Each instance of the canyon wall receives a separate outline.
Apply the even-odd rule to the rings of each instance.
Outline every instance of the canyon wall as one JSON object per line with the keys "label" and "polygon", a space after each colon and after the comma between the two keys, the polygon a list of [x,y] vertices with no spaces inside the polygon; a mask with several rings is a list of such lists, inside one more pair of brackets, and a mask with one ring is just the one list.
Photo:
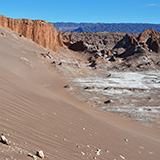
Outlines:
{"label": "canyon wall", "polygon": [[59,48],[57,47],[62,45],[60,38],[61,37],[57,35],[57,31],[53,26],[53,24],[49,23],[47,23],[43,20],[38,20],[20,19],[16,19],[8,18],[2,15],[0,15],[0,25],[4,27],[7,27],[21,35],[29,39],[31,39],[39,45],[40,45],[49,50],[56,51],[57,53],[58,49]]}

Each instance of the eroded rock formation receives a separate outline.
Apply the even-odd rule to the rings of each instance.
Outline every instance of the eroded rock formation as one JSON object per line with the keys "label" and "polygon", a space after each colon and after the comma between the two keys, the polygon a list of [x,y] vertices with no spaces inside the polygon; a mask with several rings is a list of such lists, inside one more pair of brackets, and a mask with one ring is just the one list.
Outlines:
{"label": "eroded rock formation", "polygon": [[63,42],[67,45],[69,49],[76,50],[73,48],[69,47],[70,45],[74,46],[78,49],[77,43],[82,42],[80,43],[84,45],[79,45],[81,49],[83,48],[83,50],[79,50],[89,54],[88,63],[89,61],[91,67],[95,67],[96,68],[99,64],[101,65],[105,63],[107,65],[111,68],[120,69],[125,69],[127,68],[135,70],[148,69],[150,68],[155,69],[159,69],[160,59],[159,55],[160,51],[160,33],[159,33],[152,29],[149,29],[144,31],[140,34],[127,34],[120,32],[113,32],[115,33],[110,32],[88,33],[85,32],[81,33],[69,32],[63,33]]}
{"label": "eroded rock formation", "polygon": [[83,45],[84,43],[87,49],[87,52],[93,53],[97,53],[96,52],[103,49],[104,50],[112,49],[116,44],[119,40],[120,40],[126,35],[125,33],[117,32],[100,32],[96,33],[84,32],[80,33],[72,32],[65,32],[61,35],[63,35],[63,42],[68,46],[70,46],[70,44],[76,44],[78,42],[82,42],[83,40]]}
{"label": "eroded rock formation", "polygon": [[73,45],[78,43],[79,42],[83,41],[83,43],[85,43],[86,48],[86,52],[93,53],[101,52],[102,51],[106,52],[107,51],[112,50],[112,52],[117,52],[117,54],[121,54],[124,53],[129,52],[129,54],[125,54],[129,56],[136,52],[136,53],[140,51],[141,53],[144,49],[149,50],[151,50],[158,53],[159,51],[160,53],[160,33],[159,33],[152,29],[149,29],[144,31],[140,34],[127,34],[120,32],[108,32],[88,33],[84,32],[80,33],[70,32],[63,33],[63,42],[69,46],[71,46],[68,44],[72,44]]}
{"label": "eroded rock formation", "polygon": [[138,38],[139,42],[143,44],[143,43],[146,44],[147,44],[148,48],[154,51],[155,52],[160,53],[160,33],[157,32],[153,29],[148,29],[150,30],[145,30],[140,34]]}
{"label": "eroded rock formation", "polygon": [[55,51],[57,51],[59,45],[62,45],[61,40],[61,36],[57,36],[57,31],[53,26],[53,24],[49,23],[47,23],[43,20],[36,20],[20,19],[16,19],[8,18],[2,15],[0,15],[0,25],[4,27],[7,27],[25,37],[29,39],[32,39],[33,41],[47,49]]}

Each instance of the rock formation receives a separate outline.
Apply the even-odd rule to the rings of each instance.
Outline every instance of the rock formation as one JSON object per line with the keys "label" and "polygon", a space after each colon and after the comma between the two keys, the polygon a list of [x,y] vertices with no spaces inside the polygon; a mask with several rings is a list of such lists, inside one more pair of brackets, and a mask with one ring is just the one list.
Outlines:
{"label": "rock formation", "polygon": [[139,36],[138,38],[137,38],[139,42],[143,42],[146,43],[148,39],[149,38],[153,36],[158,37],[160,37],[160,33],[157,32],[153,29],[147,29],[149,30],[144,30]]}
{"label": "rock formation", "polygon": [[84,51],[84,50],[89,53],[96,54],[97,54],[97,52],[105,53],[108,51],[112,51],[112,53],[116,52],[117,56],[118,55],[125,53],[124,55],[127,56],[131,56],[132,54],[140,52],[140,53],[144,52],[145,48],[147,50],[151,50],[155,52],[160,52],[160,33],[159,33],[152,29],[149,29],[144,31],[140,34],[127,34],[120,32],[105,32],[91,33],[81,32],[83,33],[67,32],[62,34],[63,38],[63,42],[70,48],[68,49],[76,50],[69,46],[79,46],[81,41],[84,44],[81,43],[81,46],[84,46],[85,43],[86,49],[80,50],[78,51]]}
{"label": "rock formation", "polygon": [[60,40],[61,37],[59,36],[58,38],[57,34],[57,30],[53,27],[53,24],[49,23],[49,24],[47,23],[43,20],[36,20],[20,19],[16,19],[8,18],[4,16],[0,15],[0,25],[4,27],[7,27],[21,35],[29,39],[32,39],[33,41],[47,49],[55,51],[57,51],[59,45],[63,45],[62,44]]}
{"label": "rock formation", "polygon": [[68,46],[70,46],[70,44],[74,44],[78,42],[83,41],[83,45],[84,43],[87,47],[87,52],[94,53],[95,53],[101,50],[106,50],[110,49],[110,50],[115,46],[117,42],[123,38],[126,34],[125,33],[117,32],[110,32],[112,33],[106,32],[90,33],[91,32],[86,33],[86,32],[79,33],[73,32],[65,32],[62,34],[63,38],[63,42]]}
{"label": "rock formation", "polygon": [[112,68],[119,69],[125,69],[127,68],[135,70],[138,69],[142,69],[155,68],[159,69],[160,60],[159,56],[160,50],[160,33],[159,33],[152,29],[149,29],[144,31],[140,34],[127,34],[120,32],[109,32],[90,33],[82,32],[84,33],[67,32],[62,34],[63,38],[63,42],[67,45],[69,49],[79,51],[83,51],[84,53],[88,53],[89,57],[88,58],[89,66],[96,68],[99,64],[101,65],[105,63]]}
{"label": "rock formation", "polygon": [[73,44],[70,44],[69,46],[69,50],[70,49],[74,51],[83,51],[88,48],[87,47],[87,46],[85,42],[83,41],[79,41]]}
{"label": "rock formation", "polygon": [[122,48],[126,49],[129,48],[134,45],[138,45],[139,44],[138,40],[134,37],[132,37],[134,36],[130,34],[126,34],[124,38],[119,41],[114,47],[113,49],[118,48]]}
{"label": "rock formation", "polygon": [[139,42],[143,44],[147,44],[148,48],[154,51],[155,52],[160,53],[160,33],[157,32],[153,29],[148,29],[150,30],[145,30],[140,34],[138,38]]}
{"label": "rock formation", "polygon": [[121,54],[122,57],[125,57],[134,55],[136,53],[144,53],[150,51],[150,52],[153,51],[157,53],[159,53],[160,51],[160,33],[159,33],[152,29],[149,29],[144,31],[136,38],[132,36],[127,34],[122,40],[118,42],[114,48],[122,48],[126,49],[124,53]]}

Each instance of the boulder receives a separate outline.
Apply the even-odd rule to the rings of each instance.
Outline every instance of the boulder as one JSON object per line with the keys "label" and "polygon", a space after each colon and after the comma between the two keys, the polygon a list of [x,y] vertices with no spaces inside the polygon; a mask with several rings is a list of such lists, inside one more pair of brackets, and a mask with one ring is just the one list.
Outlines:
{"label": "boulder", "polygon": [[42,150],[38,150],[40,151],[37,151],[36,155],[42,159],[46,158],[45,157],[44,152]]}
{"label": "boulder", "polygon": [[2,134],[1,137],[1,142],[4,144],[9,145],[9,143],[6,137]]}
{"label": "boulder", "polygon": [[64,88],[69,88],[67,89],[71,88],[70,85],[65,85]]}
{"label": "boulder", "polygon": [[103,103],[106,104],[108,104],[112,102],[111,100],[107,100]]}

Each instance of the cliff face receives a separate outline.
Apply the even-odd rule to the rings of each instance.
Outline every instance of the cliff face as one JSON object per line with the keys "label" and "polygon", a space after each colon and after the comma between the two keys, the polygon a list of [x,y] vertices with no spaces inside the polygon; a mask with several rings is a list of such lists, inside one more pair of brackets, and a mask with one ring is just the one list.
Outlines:
{"label": "cliff face", "polygon": [[0,15],[0,25],[4,27],[7,27],[25,37],[29,39],[32,39],[33,41],[47,49],[55,51],[59,50],[58,49],[58,47],[60,43],[59,37],[57,35],[57,30],[53,27],[53,23],[52,25],[47,23],[43,20],[36,20],[20,19],[16,19],[8,18],[4,16]]}

